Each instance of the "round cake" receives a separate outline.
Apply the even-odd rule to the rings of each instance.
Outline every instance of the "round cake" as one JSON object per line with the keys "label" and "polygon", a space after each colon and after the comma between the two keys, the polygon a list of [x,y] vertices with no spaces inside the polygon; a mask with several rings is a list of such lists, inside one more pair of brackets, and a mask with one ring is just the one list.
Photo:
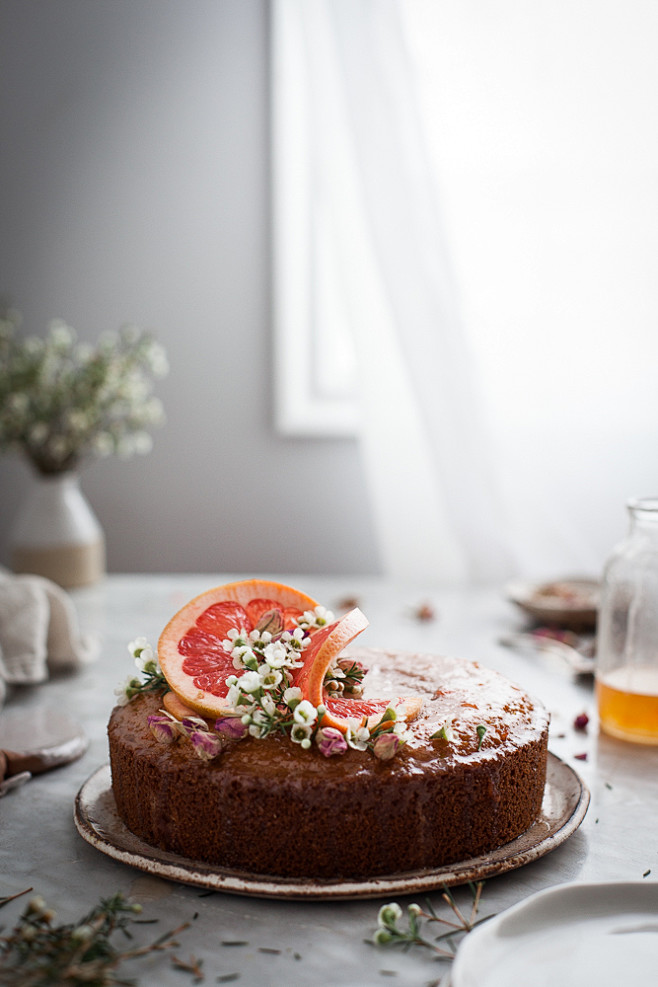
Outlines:
{"label": "round cake", "polygon": [[544,795],[549,717],[544,707],[498,673],[462,659],[352,648],[349,654],[369,668],[364,681],[365,697],[419,695],[424,700],[418,717],[408,725],[408,740],[391,760],[376,759],[370,752],[350,748],[340,755],[325,758],[315,749],[305,750],[282,734],[232,741],[215,760],[200,761],[189,743],[160,744],[149,730],[148,719],[162,708],[162,694],[144,693],[113,710],[108,729],[113,791],[119,815],[129,830],[150,844],[189,858],[248,874],[288,878],[357,879],[434,869],[491,851],[523,833],[539,815]]}

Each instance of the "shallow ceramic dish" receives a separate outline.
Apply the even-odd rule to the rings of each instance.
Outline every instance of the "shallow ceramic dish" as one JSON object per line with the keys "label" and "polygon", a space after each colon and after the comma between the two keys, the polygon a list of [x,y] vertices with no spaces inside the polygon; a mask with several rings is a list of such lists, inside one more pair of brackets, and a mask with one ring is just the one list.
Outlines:
{"label": "shallow ceramic dish", "polygon": [[567,577],[541,582],[514,581],[505,588],[507,597],[537,622],[560,627],[579,632],[595,630],[601,585],[594,579],[576,577]]}
{"label": "shallow ceramic dish", "polygon": [[538,987],[594,985],[598,987],[616,987],[623,983],[655,984],[658,953],[658,882],[567,884],[539,892],[479,926],[462,941],[450,975],[450,987],[506,987],[523,984]]}
{"label": "shallow ceramic dish", "polygon": [[179,882],[232,893],[269,898],[310,899],[353,899],[412,893],[484,879],[519,867],[546,854],[560,845],[574,833],[584,818],[590,799],[589,791],[575,771],[554,755],[548,753],[547,780],[541,814],[535,823],[517,839],[486,855],[435,870],[384,876],[362,881],[323,881],[307,879],[285,879],[241,873],[198,861],[193,861],[149,845],[131,833],[119,818],[112,792],[109,765],[98,769],[80,789],[75,803],[74,820],[80,835],[95,848],[115,859],[148,873]]}

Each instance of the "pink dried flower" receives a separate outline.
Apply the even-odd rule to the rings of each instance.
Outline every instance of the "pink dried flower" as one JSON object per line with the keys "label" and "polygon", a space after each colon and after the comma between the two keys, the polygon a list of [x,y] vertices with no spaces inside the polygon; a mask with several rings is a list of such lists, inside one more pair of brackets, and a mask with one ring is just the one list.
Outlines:
{"label": "pink dried flower", "polygon": [[575,759],[582,761],[586,761],[588,760],[588,756],[587,752],[583,753],[582,753],[574,755]]}
{"label": "pink dried flower", "polygon": [[248,726],[242,722],[241,718],[236,716],[230,717],[219,717],[215,723],[215,730],[220,734],[230,740],[238,740],[247,736],[248,732]]}
{"label": "pink dried flower", "polygon": [[436,619],[436,613],[433,607],[428,603],[423,603],[415,608],[414,615],[416,619],[422,622],[428,622]]}
{"label": "pink dried flower", "polygon": [[180,721],[184,732],[189,733],[199,730],[207,730],[208,726],[205,720],[200,717],[185,717]]}
{"label": "pink dried flower", "polygon": [[348,748],[348,744],[342,732],[335,728],[329,727],[318,729],[316,736],[316,741],[322,754],[327,757],[344,753]]}
{"label": "pink dried flower", "polygon": [[400,739],[398,735],[391,732],[379,735],[374,742],[372,749],[374,754],[378,759],[385,760],[391,760],[395,755],[400,745]]}
{"label": "pink dried flower", "polygon": [[585,730],[589,722],[588,714],[584,712],[575,717],[573,726],[576,730],[583,731]]}
{"label": "pink dried flower", "polygon": [[160,742],[165,744],[169,744],[176,740],[179,734],[178,726],[176,722],[164,715],[148,715],[148,725],[154,737]]}
{"label": "pink dried flower", "polygon": [[212,760],[220,754],[224,745],[220,737],[207,731],[201,730],[196,730],[189,733],[188,735],[193,747],[195,754],[203,760]]}

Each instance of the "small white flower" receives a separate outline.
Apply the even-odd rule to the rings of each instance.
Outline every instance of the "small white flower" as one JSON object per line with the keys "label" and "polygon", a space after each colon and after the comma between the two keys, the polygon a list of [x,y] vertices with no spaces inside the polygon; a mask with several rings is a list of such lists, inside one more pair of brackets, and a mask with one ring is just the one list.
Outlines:
{"label": "small white flower", "polygon": [[135,686],[135,684],[139,685],[133,675],[128,675],[123,684],[118,686],[114,689],[114,693],[117,697],[117,705],[122,706],[127,705],[130,700],[130,695],[131,691]]}
{"label": "small white flower", "polygon": [[62,436],[55,436],[50,438],[47,444],[47,452],[54,460],[64,460],[70,450],[69,444],[66,438]]}
{"label": "small white flower", "polygon": [[65,349],[70,347],[74,342],[76,338],[76,334],[73,328],[67,325],[63,320],[56,319],[51,321],[49,328],[49,334],[52,341],[57,347]]}
{"label": "small white flower", "polygon": [[47,908],[46,902],[41,895],[36,895],[29,900],[28,905],[28,911],[37,915],[38,916],[42,915],[46,912]]}
{"label": "small white flower", "polygon": [[283,677],[280,671],[271,668],[267,665],[263,665],[259,670],[259,674],[261,678],[262,688],[270,690],[276,688],[281,682]]}
{"label": "small white flower", "polygon": [[18,414],[22,414],[28,410],[30,404],[28,395],[24,392],[16,392],[16,393],[9,395],[7,399],[7,408],[13,413]]}
{"label": "small white flower", "polygon": [[326,626],[334,622],[335,618],[333,612],[318,604],[313,611],[305,611],[298,621],[299,626],[306,629],[319,628]]}
{"label": "small white flower", "polygon": [[262,686],[262,681],[260,675],[255,671],[247,671],[239,679],[239,688],[243,691],[250,694],[257,692]]}
{"label": "small white flower", "polygon": [[301,702],[303,695],[301,689],[297,687],[289,687],[284,691],[283,698],[284,701],[290,708],[293,703],[296,705]]}
{"label": "small white flower", "polygon": [[160,399],[154,396],[150,396],[144,404],[142,418],[145,424],[156,426],[161,425],[165,422],[165,416],[163,404]]}
{"label": "small white flower", "polygon": [[227,703],[230,708],[237,710],[242,704],[240,704],[240,698],[244,695],[239,684],[239,680],[236,679],[236,682],[230,686],[226,698]]}
{"label": "small white flower", "polygon": [[263,655],[265,660],[271,669],[278,669],[284,667],[288,662],[288,652],[285,646],[282,642],[275,642],[267,645],[264,650]]}
{"label": "small white flower", "polygon": [[238,669],[245,668],[256,671],[258,667],[258,660],[254,651],[249,647],[245,645],[241,645],[233,649],[233,667]]}
{"label": "small white flower", "polygon": [[133,434],[133,451],[139,455],[146,455],[152,451],[153,447],[153,440],[150,434],[144,430],[139,430]]}
{"label": "small white flower", "polygon": [[150,644],[146,644],[135,656],[135,664],[140,671],[146,671],[155,664],[156,660],[153,649]]}
{"label": "small white flower", "polygon": [[42,445],[48,436],[48,429],[44,422],[37,422],[29,429],[29,440],[32,445]]}
{"label": "small white flower", "polygon": [[311,740],[312,728],[299,723],[294,723],[291,729],[290,737],[292,741],[306,747],[310,746]]}
{"label": "small white flower", "polygon": [[136,658],[143,649],[148,646],[148,641],[146,637],[140,636],[128,644],[128,650],[131,655]]}
{"label": "small white flower", "polygon": [[169,371],[169,365],[165,350],[161,345],[154,341],[151,341],[146,353],[146,357],[152,373],[157,377],[163,377],[167,375]]}
{"label": "small white flower", "polygon": [[349,718],[348,721],[348,729],[346,735],[347,744],[354,749],[361,750],[366,750],[370,735],[368,728],[359,724],[359,721]]}
{"label": "small white flower", "polygon": [[395,927],[396,923],[402,916],[402,910],[400,906],[397,902],[394,902],[381,907],[378,914],[378,924],[386,928]]}
{"label": "small white flower", "polygon": [[71,938],[77,942],[86,942],[91,939],[95,932],[92,926],[88,924],[83,924],[73,929],[71,933]]}
{"label": "small white flower", "polygon": [[93,348],[88,342],[78,342],[74,349],[74,360],[81,365],[89,362],[93,355]]}
{"label": "small white flower", "polygon": [[115,443],[110,433],[106,432],[101,432],[93,438],[92,447],[93,451],[98,455],[103,458],[110,456],[114,451]]}
{"label": "small white flower", "polygon": [[284,631],[280,639],[289,648],[298,651],[306,647],[310,642],[310,638],[305,635],[304,630],[300,625],[292,632],[288,631]]}
{"label": "small white flower", "polygon": [[293,712],[293,718],[296,723],[301,724],[310,725],[314,723],[317,718],[317,709],[307,700],[302,700],[295,708]]}
{"label": "small white flower", "polygon": [[261,704],[266,713],[271,717],[275,715],[276,711],[276,704],[270,695],[264,694],[261,700]]}

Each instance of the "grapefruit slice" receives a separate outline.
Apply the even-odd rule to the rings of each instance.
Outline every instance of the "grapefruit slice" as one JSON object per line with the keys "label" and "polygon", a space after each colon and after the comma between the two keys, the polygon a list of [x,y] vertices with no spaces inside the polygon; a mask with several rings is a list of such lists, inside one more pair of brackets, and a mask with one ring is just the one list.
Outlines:
{"label": "grapefruit slice", "polygon": [[199,716],[198,711],[188,706],[178,697],[176,693],[169,691],[162,697],[162,704],[165,710],[180,721],[193,716]]}
{"label": "grapefruit slice", "polygon": [[420,697],[402,697],[394,699],[369,699],[328,696],[323,688],[326,672],[331,664],[351,641],[368,626],[368,620],[359,609],[355,608],[331,625],[316,632],[311,644],[304,650],[304,665],[294,677],[294,684],[301,689],[303,698],[308,700],[313,706],[324,705],[325,713],[322,719],[322,727],[334,727],[346,733],[350,719],[372,726],[379,721],[387,708],[394,707],[400,719],[411,720],[417,716],[422,705]]}
{"label": "grapefruit slice", "polygon": [[[296,628],[295,620],[307,610],[313,610],[318,604],[314,599],[288,586],[272,581],[253,579],[235,582],[213,588],[196,597],[183,607],[167,624],[158,641],[158,657],[162,671],[171,689],[185,705],[203,716],[218,716],[225,708],[228,689],[225,679],[236,672],[230,653],[225,650],[223,643],[232,628],[252,631],[267,611],[278,611],[282,616],[285,630]],[[323,628],[312,634],[322,634],[327,628]]]}
{"label": "grapefruit slice", "polygon": [[[392,708],[396,710],[398,719],[411,723],[419,714],[423,704],[422,698],[418,696],[408,696],[392,699],[369,699],[337,697],[324,696],[323,701],[326,711],[322,721],[322,726],[330,726],[345,730],[348,719],[357,720],[372,728],[379,722],[387,708]],[[390,721],[390,730],[393,726],[395,721]]]}

